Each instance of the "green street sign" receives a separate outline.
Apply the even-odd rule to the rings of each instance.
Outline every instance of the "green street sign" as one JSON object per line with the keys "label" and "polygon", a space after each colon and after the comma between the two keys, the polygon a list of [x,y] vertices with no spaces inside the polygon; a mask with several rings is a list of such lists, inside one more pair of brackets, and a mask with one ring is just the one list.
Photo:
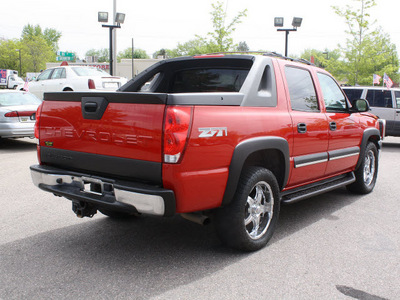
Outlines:
{"label": "green street sign", "polygon": [[69,57],[61,56],[57,56],[56,59],[56,61],[74,61],[75,59],[75,57]]}
{"label": "green street sign", "polygon": [[66,57],[74,57],[75,55],[74,53],[68,52],[57,51],[57,56]]}

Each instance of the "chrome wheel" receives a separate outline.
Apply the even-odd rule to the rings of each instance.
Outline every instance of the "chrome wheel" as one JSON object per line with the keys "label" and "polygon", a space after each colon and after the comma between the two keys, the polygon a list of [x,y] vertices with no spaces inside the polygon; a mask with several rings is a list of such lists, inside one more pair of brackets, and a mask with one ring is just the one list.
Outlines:
{"label": "chrome wheel", "polygon": [[373,182],[375,174],[375,155],[373,151],[371,150],[369,150],[366,155],[364,165],[364,170],[363,175],[364,183],[368,186]]}
{"label": "chrome wheel", "polygon": [[237,189],[231,203],[219,209],[215,212],[215,228],[220,239],[226,244],[237,249],[247,251],[254,251],[260,249],[266,245],[272,236],[276,226],[280,209],[279,186],[275,176],[270,170],[260,167],[251,166],[244,169],[241,175]]}
{"label": "chrome wheel", "polygon": [[245,217],[244,224],[245,222],[246,231],[250,238],[256,240],[263,236],[267,231],[273,217],[274,199],[273,193],[270,185],[264,181],[260,181],[253,187],[250,193],[247,198],[245,209]]}
{"label": "chrome wheel", "polygon": [[365,148],[365,153],[361,158],[360,165],[354,172],[356,180],[351,184],[347,186],[350,191],[361,194],[367,194],[372,192],[376,183],[378,170],[378,153],[377,146],[372,142],[368,142]]}

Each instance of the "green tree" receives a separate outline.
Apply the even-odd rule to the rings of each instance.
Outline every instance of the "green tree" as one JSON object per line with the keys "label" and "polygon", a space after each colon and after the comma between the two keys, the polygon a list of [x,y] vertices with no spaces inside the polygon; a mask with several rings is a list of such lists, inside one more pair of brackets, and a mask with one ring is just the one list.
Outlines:
{"label": "green tree", "polygon": [[[214,31],[208,33],[206,37],[195,35],[195,38],[183,43],[178,43],[177,47],[171,50],[165,48],[166,57],[191,56],[198,54],[204,54],[217,52],[236,51],[237,46],[233,42],[232,34],[236,30],[236,26],[242,22],[242,18],[246,16],[247,9],[240,12],[228,23],[226,21],[226,16],[227,14],[222,2],[217,1],[216,3],[212,4],[211,19]],[[156,57],[159,55],[159,51],[152,56]]]}
{"label": "green tree", "polygon": [[[18,40],[14,39],[12,40],[0,40],[0,68],[4,69],[8,69],[19,70],[19,54],[17,50],[21,48],[21,44]],[[21,52],[21,57],[23,54],[23,52]]]}
{"label": "green tree", "polygon": [[109,62],[109,50],[106,48],[102,48],[104,49],[91,49],[86,52],[85,56],[93,56],[97,57],[98,61],[98,62],[102,63],[105,62]]}
{"label": "green tree", "polygon": [[245,52],[249,51],[249,48],[246,42],[245,41],[241,41],[241,43],[240,41],[237,47],[237,51],[245,51]]}
{"label": "green tree", "polygon": [[51,28],[46,28],[43,32],[41,26],[39,25],[34,26],[30,24],[29,24],[25,26],[24,27],[22,33],[22,39],[25,40],[33,39],[36,37],[42,37],[46,41],[47,45],[51,47],[52,51],[55,52],[59,50],[58,43],[62,35],[61,32],[60,32],[55,29]]}
{"label": "green tree", "polygon": [[38,72],[41,70],[46,69],[46,62],[55,60],[55,54],[44,38],[40,36],[37,36],[29,39],[25,39],[20,43],[22,44],[21,49],[21,53],[23,53],[23,69],[29,71],[34,72]]}
{"label": "green tree", "polygon": [[322,51],[315,49],[305,49],[300,56],[300,58],[307,60],[311,62],[313,57],[314,65],[325,69],[333,75],[339,80],[343,80],[348,74],[344,71],[345,65],[344,61],[341,58],[341,49],[336,49],[332,50],[326,49]]}
{"label": "green tree", "polygon": [[161,49],[153,53],[152,57],[154,58],[158,58],[161,57],[165,59],[167,58],[171,58],[179,56],[181,56],[176,53],[176,49],[171,49],[161,48]]}
{"label": "green tree", "polygon": [[43,36],[41,26],[39,25],[34,26],[30,24],[28,24],[24,26],[22,32],[22,38],[27,38],[27,39],[31,38],[35,36]]}
{"label": "green tree", "polygon": [[58,42],[62,35],[61,32],[57,31],[56,29],[50,28],[45,28],[43,35],[48,45],[56,52],[59,50]]}
{"label": "green tree", "polygon": [[[120,59],[131,59],[132,57],[132,47],[128,48],[127,48],[124,50],[119,52],[117,56],[117,60],[120,61],[122,60]],[[149,57],[146,52],[145,50],[138,48],[136,49],[134,49],[133,58],[136,59],[148,59]]]}
{"label": "green tree", "polygon": [[196,35],[195,39],[190,40],[184,43],[178,43],[177,47],[171,51],[170,55],[172,55],[172,57],[183,56],[192,56],[198,54],[204,54],[208,53],[219,52],[220,51],[217,45],[211,41],[209,41],[205,38]]}
{"label": "green tree", "polygon": [[19,70],[19,53],[17,49],[21,52],[21,58],[22,76],[27,72],[38,72],[41,70],[46,68],[46,62],[55,61],[56,55],[56,51],[58,48],[58,42],[62,34],[54,29],[46,28],[43,32],[39,24],[35,26],[29,24],[23,27],[20,40],[0,40],[0,66],[3,68]]}
{"label": "green tree", "polygon": [[222,52],[234,50],[235,46],[233,43],[232,33],[236,30],[236,26],[242,22],[242,18],[247,16],[247,9],[240,12],[226,25],[226,19],[227,13],[223,6],[223,2],[218,1],[212,4],[213,11],[211,12],[212,20],[214,31],[208,33],[208,35],[211,39],[209,43],[216,46],[218,51]]}
{"label": "green tree", "polygon": [[342,47],[341,46],[344,58],[343,73],[346,74],[346,78],[350,84],[355,85],[355,84],[366,85],[371,84],[372,80],[372,74],[376,73],[382,76],[385,71],[393,80],[398,80],[399,61],[395,45],[390,41],[390,37],[379,28],[374,28],[375,21],[371,22],[369,12],[376,4],[375,0],[353,0],[358,3],[356,7],[352,7],[348,5],[344,9],[336,6],[333,7],[334,11],[340,16],[344,18],[348,28],[346,32],[349,36],[346,41],[346,46]]}
{"label": "green tree", "polygon": [[54,29],[50,28],[46,28],[43,33],[41,26],[28,24],[23,28],[21,36],[21,41],[23,45],[22,49],[27,53],[28,57],[24,64],[25,66],[30,67],[32,71],[37,72],[41,70],[46,68],[46,62],[56,62],[56,52],[58,49],[58,42],[61,37],[61,33]]}

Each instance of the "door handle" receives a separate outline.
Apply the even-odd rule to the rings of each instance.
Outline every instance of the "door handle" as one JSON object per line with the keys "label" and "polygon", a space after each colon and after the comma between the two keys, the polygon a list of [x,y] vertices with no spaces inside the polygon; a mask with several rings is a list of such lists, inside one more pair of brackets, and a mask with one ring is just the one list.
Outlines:
{"label": "door handle", "polygon": [[337,127],[337,126],[336,122],[330,122],[329,124],[331,132],[332,131],[336,131]]}
{"label": "door handle", "polygon": [[97,103],[93,102],[87,102],[86,104],[85,102],[84,108],[85,112],[96,112],[97,108]]}
{"label": "door handle", "polygon": [[297,125],[297,129],[298,133],[306,133],[307,131],[307,125],[304,123],[298,123]]}

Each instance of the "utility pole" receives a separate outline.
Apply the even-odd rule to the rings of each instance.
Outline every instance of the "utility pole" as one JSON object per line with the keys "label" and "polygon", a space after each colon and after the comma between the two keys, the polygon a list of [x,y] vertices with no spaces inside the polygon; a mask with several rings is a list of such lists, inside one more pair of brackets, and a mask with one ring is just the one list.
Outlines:
{"label": "utility pole", "polygon": [[[112,72],[115,76],[116,74],[116,67],[117,61],[116,59],[117,55],[116,38],[116,32],[115,30],[111,30],[113,31],[113,41],[112,39],[113,45],[113,60],[114,64],[113,65],[113,70]],[[117,25],[116,18],[117,10],[116,6],[117,4],[117,0],[113,0],[113,25],[115,26]]]}
{"label": "utility pole", "polygon": [[133,37],[132,39],[132,78],[135,77],[135,71],[133,61],[133,56],[135,53],[135,51],[133,47]]}

